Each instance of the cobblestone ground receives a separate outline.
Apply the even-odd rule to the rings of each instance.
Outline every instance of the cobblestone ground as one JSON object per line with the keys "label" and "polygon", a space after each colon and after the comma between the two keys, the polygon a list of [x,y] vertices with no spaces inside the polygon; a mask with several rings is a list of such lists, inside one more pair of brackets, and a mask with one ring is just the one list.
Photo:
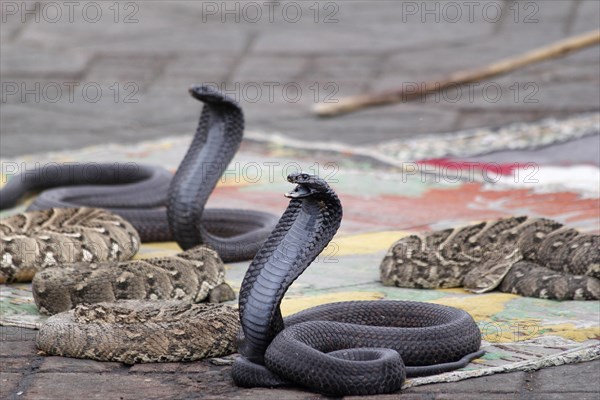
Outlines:
{"label": "cobblestone ground", "polygon": [[510,0],[450,1],[356,1],[218,2],[214,1],[28,2],[2,0],[0,79],[2,83],[1,123],[2,141],[1,156],[6,156],[107,142],[131,141],[192,132],[200,106],[185,93],[191,83],[213,83],[239,99],[245,108],[250,129],[262,129],[309,140],[322,139],[359,144],[406,136],[537,119],[599,109],[599,50],[597,46],[560,59],[544,62],[477,85],[448,89],[423,101],[376,108],[334,119],[320,120],[309,112],[315,101],[333,101],[347,95],[412,85],[462,69],[478,66],[599,27],[600,3],[595,0],[514,1]]}
{"label": "cobblestone ground", "polygon": [[[0,113],[1,157],[109,142],[129,142],[192,132],[200,106],[185,93],[190,83],[214,83],[242,102],[247,115],[248,128],[264,130],[309,140],[333,140],[357,145],[394,138],[565,115],[599,109],[600,54],[597,46],[559,60],[547,61],[473,87],[448,90],[422,101],[370,109],[335,119],[319,120],[309,112],[315,101],[334,101],[343,96],[413,84],[462,69],[480,65],[598,27],[600,4],[597,0],[436,2],[409,1],[233,2],[193,1],[53,2],[1,1],[0,61],[1,101]],[[208,362],[133,366],[36,355],[32,331],[0,327],[0,397],[23,399],[62,398],[159,398],[306,399],[320,397],[296,390],[236,389],[229,377],[230,367],[213,365]],[[424,386],[404,391],[402,399],[508,399],[599,399],[600,361],[525,372],[497,375],[455,383]],[[399,398],[394,394],[377,398]]]}
{"label": "cobblestone ground", "polygon": [[[283,400],[320,399],[325,397],[298,390],[286,389],[242,389],[235,387],[230,377],[230,367],[214,365],[207,361],[188,363],[141,364],[130,367],[117,363],[107,363],[58,357],[37,356],[33,339],[35,331],[12,328],[0,327],[3,339],[0,354],[2,369],[0,381],[0,397],[16,399],[70,399],[93,398],[118,399],[159,399],[174,398]],[[600,394],[597,378],[600,374],[600,361],[548,368],[535,372],[520,372],[496,375],[457,382],[422,386],[405,390],[400,394],[373,396],[367,398],[388,399],[524,399],[582,399],[597,400]]]}

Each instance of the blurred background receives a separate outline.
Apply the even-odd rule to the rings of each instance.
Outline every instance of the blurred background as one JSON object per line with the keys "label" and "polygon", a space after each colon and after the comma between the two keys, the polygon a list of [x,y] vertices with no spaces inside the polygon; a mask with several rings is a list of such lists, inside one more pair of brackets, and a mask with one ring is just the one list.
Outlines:
{"label": "blurred background", "polygon": [[330,119],[317,118],[311,110],[317,102],[335,102],[345,96],[397,88],[479,66],[542,46],[573,35],[599,28],[600,4],[597,0],[512,1],[508,0],[448,1],[123,1],[26,2],[1,1],[0,79],[2,84],[0,120],[2,158],[109,142],[126,143],[193,132],[201,106],[187,94],[187,88],[194,83],[211,83],[242,102],[249,130],[280,134],[292,138],[362,144],[414,137],[426,133],[446,132],[599,110],[600,53],[598,45],[562,58],[550,60],[474,85],[442,92],[417,101],[373,108]]}

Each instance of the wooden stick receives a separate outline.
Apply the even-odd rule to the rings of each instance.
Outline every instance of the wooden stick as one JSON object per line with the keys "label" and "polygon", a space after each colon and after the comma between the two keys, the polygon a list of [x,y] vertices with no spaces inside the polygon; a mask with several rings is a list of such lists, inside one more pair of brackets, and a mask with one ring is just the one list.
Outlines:
{"label": "wooden stick", "polygon": [[412,84],[409,91],[407,87],[382,92],[360,95],[343,98],[337,103],[321,103],[316,105],[313,110],[318,116],[329,117],[351,112],[369,107],[400,102],[419,97],[429,93],[433,93],[448,87],[482,80],[512,71],[534,63],[563,56],[574,51],[600,43],[600,29],[565,39],[550,45],[533,50],[515,57],[504,59],[481,68],[465,71],[458,71],[438,81],[432,81],[424,82],[420,85]]}

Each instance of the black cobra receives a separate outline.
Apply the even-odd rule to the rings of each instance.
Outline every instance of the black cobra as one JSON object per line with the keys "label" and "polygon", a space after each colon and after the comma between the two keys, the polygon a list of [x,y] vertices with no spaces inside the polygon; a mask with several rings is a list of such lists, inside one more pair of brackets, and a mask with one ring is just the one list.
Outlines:
{"label": "black cobra", "polygon": [[237,102],[206,86],[195,86],[190,89],[191,95],[205,104],[192,142],[174,177],[163,168],[131,163],[109,163],[53,164],[22,173],[10,180],[0,192],[0,209],[11,207],[28,191],[54,188],[41,193],[27,210],[86,206],[105,208],[125,218],[139,231],[142,241],[163,241],[176,240],[184,250],[201,243],[208,244],[219,252],[224,261],[234,261],[252,258],[256,253],[276,223],[277,218],[270,214],[256,211],[233,209],[204,209],[207,200],[241,143],[244,127],[243,113]]}
{"label": "black cobra", "polygon": [[279,305],[288,288],[327,245],[339,227],[342,216],[342,208],[338,197],[324,180],[305,174],[292,174],[287,179],[298,186],[286,196],[292,200],[273,232],[253,260],[244,278],[239,297],[240,318],[242,327],[238,350],[242,357],[236,359],[232,370],[233,378],[237,385],[249,387],[261,386],[265,387],[297,384],[328,395],[347,395],[389,393],[399,390],[406,376],[426,375],[444,372],[465,366],[473,359],[482,355],[480,331],[470,315],[463,310],[435,304],[406,301],[361,301],[326,304],[303,311],[283,319]]}

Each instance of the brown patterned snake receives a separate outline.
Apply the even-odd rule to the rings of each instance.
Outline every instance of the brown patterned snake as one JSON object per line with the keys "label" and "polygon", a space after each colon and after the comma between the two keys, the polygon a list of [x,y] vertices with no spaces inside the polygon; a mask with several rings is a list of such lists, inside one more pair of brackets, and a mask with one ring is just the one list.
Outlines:
{"label": "brown patterned snake", "polygon": [[229,354],[235,351],[235,340],[239,327],[237,312],[233,307],[221,304],[193,304],[202,301],[214,303],[235,299],[234,291],[226,283],[223,262],[215,251],[205,246],[197,246],[171,257],[160,257],[120,262],[82,262],[44,269],[34,276],[32,288],[35,301],[41,314],[53,314],[41,328],[36,340],[37,347],[45,354],[127,363],[188,361]]}
{"label": "brown patterned snake", "polygon": [[523,217],[512,217],[455,228],[404,237],[391,246],[380,267],[381,279],[384,285],[419,288],[440,288],[463,287],[477,293],[487,292],[497,288],[503,292],[548,299],[565,300],[600,300],[600,235],[582,233],[552,220]]}
{"label": "brown patterned snake", "polygon": [[42,314],[54,314],[72,309],[79,304],[109,302],[121,299],[135,299],[156,300],[165,299],[196,303],[208,300],[211,304],[235,299],[235,293],[225,282],[225,273],[223,263],[215,251],[204,246],[198,246],[171,257],[157,257],[116,263],[112,262],[98,263],[79,263],[45,269],[35,275],[32,286],[34,298],[39,310]]}
{"label": "brown patterned snake", "polygon": [[237,314],[234,308],[225,305],[200,303],[194,304],[178,301],[156,301],[124,300],[119,302],[79,305],[73,310],[53,316],[42,326],[36,338],[36,345],[44,354],[93,359],[103,361],[117,361],[129,364],[140,362],[165,362],[190,361],[229,354],[235,351],[235,339],[239,325]]}
{"label": "brown patterned snake", "polygon": [[129,223],[120,217],[100,209],[85,208],[53,209],[16,214],[0,221],[0,283],[21,282],[29,282],[38,270],[67,263],[81,262],[116,261],[128,260],[138,251],[140,240],[139,235]]}
{"label": "brown patterned snake", "polygon": [[191,304],[200,301],[220,302],[235,298],[233,291],[224,281],[224,265],[216,252],[204,246],[197,246],[172,257],[157,257],[143,260],[123,261],[132,257],[139,248],[139,236],[130,224],[121,218],[104,210],[88,208],[70,208],[27,212],[15,215],[0,222],[0,250],[2,257],[0,267],[0,279],[4,282],[33,280],[32,287],[35,301],[42,314],[60,313],[50,318],[41,328],[36,340],[38,348],[47,354],[129,363],[141,362],[193,360],[232,353],[235,349],[235,338],[239,328],[237,311],[230,306],[214,304]]}

